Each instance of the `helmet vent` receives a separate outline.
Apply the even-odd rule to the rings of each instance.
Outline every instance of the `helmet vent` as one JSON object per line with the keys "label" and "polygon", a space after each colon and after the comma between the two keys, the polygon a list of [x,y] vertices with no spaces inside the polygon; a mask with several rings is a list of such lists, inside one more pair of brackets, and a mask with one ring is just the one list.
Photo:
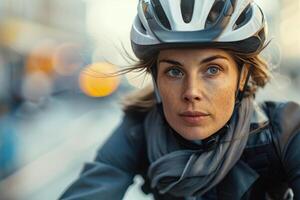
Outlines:
{"label": "helmet vent", "polygon": [[219,18],[222,11],[224,7],[225,3],[225,1],[223,0],[216,0],[210,11],[206,21],[205,26],[206,29],[209,28],[215,24],[218,18]]}
{"label": "helmet vent", "polygon": [[241,14],[236,21],[234,25],[233,30],[235,30],[241,27],[246,24],[246,23],[250,21],[251,18],[253,13],[251,5],[249,4],[244,10]]}
{"label": "helmet vent", "polygon": [[181,8],[181,12],[182,16],[184,22],[187,23],[191,22],[193,14],[194,7],[195,1],[196,0],[181,0],[181,5],[180,3]]}
{"label": "helmet vent", "polygon": [[159,0],[152,0],[155,13],[159,20],[162,25],[167,29],[171,30],[170,22],[169,21]]}

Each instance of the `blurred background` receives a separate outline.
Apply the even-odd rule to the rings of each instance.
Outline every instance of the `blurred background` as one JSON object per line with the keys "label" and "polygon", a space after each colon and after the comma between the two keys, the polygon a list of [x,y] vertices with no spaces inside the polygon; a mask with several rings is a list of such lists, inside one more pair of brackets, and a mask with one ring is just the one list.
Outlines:
{"label": "blurred background", "polygon": [[[133,56],[130,46],[129,33],[133,19],[136,13],[137,0],[0,0],[0,200],[56,200],[65,189],[78,175],[84,163],[92,160],[97,150],[120,121],[122,114],[120,102],[121,98],[129,92],[146,86],[150,80],[148,76],[132,73],[119,77],[103,78],[103,74],[113,72],[129,64],[124,57],[123,47]],[[300,83],[300,37],[300,13],[300,0],[256,0],[266,12],[269,24],[269,38],[272,42],[264,51],[264,57],[269,62],[273,73],[273,77],[269,85],[258,93],[257,100],[292,100],[300,103],[299,87]],[[140,193],[139,188],[142,182],[140,178],[136,177],[134,185],[130,187],[124,199],[152,199]]]}

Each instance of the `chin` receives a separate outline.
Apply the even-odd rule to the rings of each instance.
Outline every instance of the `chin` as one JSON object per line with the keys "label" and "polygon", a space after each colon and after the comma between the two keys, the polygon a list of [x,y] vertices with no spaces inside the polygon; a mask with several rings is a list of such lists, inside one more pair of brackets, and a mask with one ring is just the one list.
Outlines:
{"label": "chin", "polygon": [[199,127],[186,127],[177,132],[184,138],[188,140],[201,140],[206,138],[212,135],[213,133],[208,130],[205,130],[205,128]]}

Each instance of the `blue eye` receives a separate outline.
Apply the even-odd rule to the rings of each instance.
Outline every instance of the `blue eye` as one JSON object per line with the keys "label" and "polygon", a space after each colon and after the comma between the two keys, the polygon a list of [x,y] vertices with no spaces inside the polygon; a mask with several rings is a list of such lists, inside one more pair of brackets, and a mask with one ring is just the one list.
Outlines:
{"label": "blue eye", "polygon": [[170,77],[179,78],[183,76],[184,75],[182,71],[180,69],[174,68],[172,68],[168,70],[167,73]]}
{"label": "blue eye", "polygon": [[207,73],[210,75],[215,75],[219,73],[220,69],[219,67],[215,66],[211,66],[207,69]]}

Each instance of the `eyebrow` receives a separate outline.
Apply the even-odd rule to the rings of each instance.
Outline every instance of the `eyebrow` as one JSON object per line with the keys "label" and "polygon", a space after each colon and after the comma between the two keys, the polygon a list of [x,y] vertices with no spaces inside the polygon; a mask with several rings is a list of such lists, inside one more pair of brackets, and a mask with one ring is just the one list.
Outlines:
{"label": "eyebrow", "polygon": [[[219,55],[215,55],[215,56],[208,57],[202,60],[200,63],[201,64],[205,63],[210,62],[216,59],[224,59],[228,60],[228,58],[224,56]],[[180,62],[173,60],[167,59],[166,59],[159,60],[159,63],[164,62],[175,65],[178,65],[183,66]]]}

